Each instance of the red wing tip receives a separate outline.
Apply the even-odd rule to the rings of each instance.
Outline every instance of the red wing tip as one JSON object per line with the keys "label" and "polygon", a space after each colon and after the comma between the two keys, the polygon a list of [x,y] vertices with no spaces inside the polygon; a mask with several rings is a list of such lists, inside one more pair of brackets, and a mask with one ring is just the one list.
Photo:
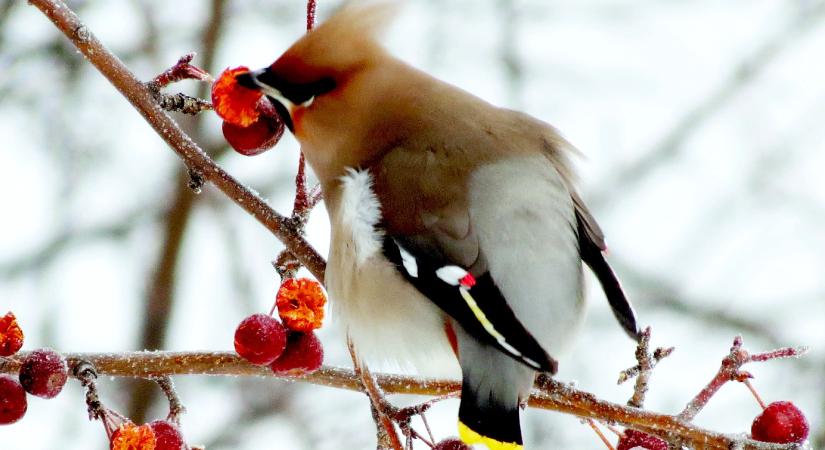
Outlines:
{"label": "red wing tip", "polygon": [[459,284],[464,287],[469,288],[470,288],[476,284],[476,281],[472,274],[468,273],[466,275],[459,280]]}

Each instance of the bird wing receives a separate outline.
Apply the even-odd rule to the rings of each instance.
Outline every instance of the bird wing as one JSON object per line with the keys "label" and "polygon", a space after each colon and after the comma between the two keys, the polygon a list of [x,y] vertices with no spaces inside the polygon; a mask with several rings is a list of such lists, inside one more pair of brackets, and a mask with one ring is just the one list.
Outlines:
{"label": "bird wing", "polygon": [[[574,188],[572,181],[573,177],[565,159],[565,149],[573,150],[573,146],[550,126],[539,122],[538,126],[545,129],[545,138],[541,147],[545,155],[552,161],[567,185],[574,205],[580,257],[594,273],[602,288],[615,317],[627,334],[637,342],[640,338],[640,334],[634,309],[630,301],[627,297],[617,277],[607,262],[604,254],[607,249],[603,232],[583,201]],[[529,121],[533,119],[526,116],[525,120]]]}
{"label": "bird wing", "polygon": [[640,331],[637,323],[635,311],[624,291],[619,280],[606,260],[604,253],[607,249],[602,231],[578,195],[574,191],[572,195],[575,207],[580,254],[582,259],[595,274],[603,290],[615,317],[627,334],[637,342],[640,338]]}
{"label": "bird wing", "polygon": [[519,320],[494,282],[489,272],[483,274],[477,278],[462,268],[438,258],[429,257],[426,252],[418,252],[414,256],[397,237],[385,236],[383,242],[383,255],[396,266],[405,279],[454,319],[471,335],[498,348],[515,359],[536,370],[555,373],[558,365],[546,352]]}

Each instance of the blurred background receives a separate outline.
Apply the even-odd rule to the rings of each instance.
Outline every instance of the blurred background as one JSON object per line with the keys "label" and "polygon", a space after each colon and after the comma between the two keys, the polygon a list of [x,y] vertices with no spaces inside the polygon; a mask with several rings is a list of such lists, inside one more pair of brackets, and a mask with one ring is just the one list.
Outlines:
{"label": "blurred background", "polygon": [[[817,448],[825,446],[825,275],[825,82],[825,0],[522,0],[408,0],[385,42],[398,57],[496,104],[520,109],[556,125],[585,155],[578,160],[583,195],[608,236],[612,260],[644,323],[653,326],[653,346],[675,346],[677,351],[654,371],[646,407],[674,414],[712,377],[737,333],[752,351],[809,344],[808,357],[747,366],[765,400],[793,400],[808,416]],[[0,312],[13,309],[27,334],[26,350],[48,345],[61,351],[230,350],[235,326],[244,316],[270,308],[280,281],[270,265],[283,246],[260,225],[210,185],[198,196],[188,190],[186,168],[121,96],[77,52],[38,11],[21,0],[0,2]],[[305,31],[305,3],[300,0],[89,0],[68,2],[100,39],[146,81],[190,51],[199,52],[194,62],[215,74],[230,65],[266,66]],[[182,423],[189,441],[211,449],[374,449],[374,430],[366,397],[355,393],[268,379],[185,376],[175,380],[188,411]],[[619,371],[634,364],[633,346],[615,322],[599,289],[591,289],[590,314],[576,349],[562,361],[559,378],[614,402],[626,402],[633,386],[615,384]],[[0,427],[0,445],[4,450],[108,448],[101,424],[87,421],[82,390],[71,381],[62,395],[51,401],[30,398],[28,415],[14,426]],[[250,159],[227,149],[214,113],[175,117],[194,139],[232,173],[286,214],[290,210],[298,148],[290,135],[265,154]],[[529,410],[524,421],[529,448],[604,448],[589,428],[572,416]],[[726,385],[695,421],[706,428],[733,433],[747,432],[760,409],[743,385]],[[103,378],[99,386],[106,404],[139,422],[165,416],[167,407],[153,384]],[[350,366],[334,316],[321,332],[329,364]],[[446,401],[427,416],[439,438],[455,434],[456,401]],[[323,204],[312,214],[308,238],[325,255],[329,241]],[[205,97],[207,86],[187,80],[169,89]],[[318,18],[327,17],[340,2],[318,0]]]}

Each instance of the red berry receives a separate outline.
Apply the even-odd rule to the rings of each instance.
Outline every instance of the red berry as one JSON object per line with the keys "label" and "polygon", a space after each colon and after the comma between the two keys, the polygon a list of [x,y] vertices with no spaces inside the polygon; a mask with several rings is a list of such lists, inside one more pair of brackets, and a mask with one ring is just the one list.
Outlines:
{"label": "red berry", "polygon": [[271,316],[261,313],[248,316],[238,325],[234,337],[234,346],[237,353],[251,363],[259,365],[267,365],[271,363],[283,353],[287,342],[286,329],[280,322]]}
{"label": "red berry", "polygon": [[26,392],[39,397],[48,399],[56,396],[60,393],[68,378],[68,369],[66,361],[63,356],[48,348],[34,350],[23,360],[19,375],[20,382]]}
{"label": "red berry", "polygon": [[470,447],[458,438],[447,438],[435,444],[432,450],[470,450]]}
{"label": "red berry", "polygon": [[751,430],[752,438],[759,441],[775,443],[799,443],[807,439],[809,432],[809,424],[803,413],[791,402],[787,401],[778,401],[770,404],[765,408],[761,414],[754,419]]}
{"label": "red berry", "polygon": [[154,433],[156,441],[155,450],[185,450],[186,448],[183,437],[178,426],[166,420],[155,420],[155,421],[148,423]]}
{"label": "red berry", "polygon": [[321,342],[313,332],[304,333],[294,332],[289,335],[286,349],[283,354],[270,365],[274,373],[281,375],[292,375],[296,376],[309,374],[315,372],[321,367],[323,360],[323,347]]}
{"label": "red berry", "polygon": [[284,124],[282,121],[266,117],[261,117],[260,119],[245,127],[224,121],[222,127],[222,131],[224,136],[227,141],[237,152],[247,156],[253,156],[261,153],[271,148],[278,142],[284,131]]}
{"label": "red berry", "polygon": [[0,425],[5,425],[15,423],[23,417],[27,409],[27,403],[26,394],[19,382],[9,375],[0,375]]}
{"label": "red berry", "polygon": [[617,450],[629,450],[640,447],[647,450],[668,450],[668,445],[664,440],[646,433],[630,429],[624,431],[624,436],[619,441],[617,448]]}
{"label": "red berry", "polygon": [[24,339],[23,333],[18,323],[14,314],[10,311],[4,316],[0,318],[0,356],[6,357],[15,354],[22,347]]}

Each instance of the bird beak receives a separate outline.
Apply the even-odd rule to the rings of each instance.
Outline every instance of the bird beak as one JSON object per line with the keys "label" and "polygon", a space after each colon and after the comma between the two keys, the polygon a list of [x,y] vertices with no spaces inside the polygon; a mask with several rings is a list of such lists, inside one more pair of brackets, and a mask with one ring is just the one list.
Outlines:
{"label": "bird beak", "polygon": [[[256,70],[243,73],[236,76],[236,80],[240,85],[249,89],[260,91],[272,101],[274,107],[289,130],[294,133],[294,124],[292,118],[292,113],[296,105],[290,100],[277,88],[263,81],[267,79],[270,72],[268,68]],[[311,103],[311,99],[304,103]]]}

